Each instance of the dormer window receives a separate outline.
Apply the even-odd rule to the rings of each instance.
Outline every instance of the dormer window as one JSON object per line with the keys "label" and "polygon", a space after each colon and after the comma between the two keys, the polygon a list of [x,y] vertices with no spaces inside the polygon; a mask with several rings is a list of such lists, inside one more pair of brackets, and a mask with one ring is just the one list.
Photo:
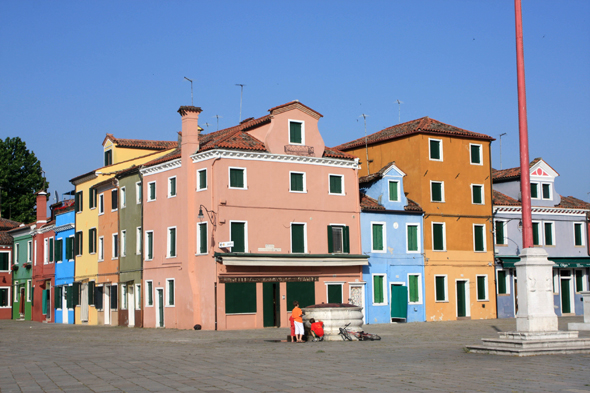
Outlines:
{"label": "dormer window", "polygon": [[292,144],[304,145],[305,143],[304,126],[304,122],[300,121],[293,120],[289,120],[289,143]]}
{"label": "dormer window", "polygon": [[113,161],[112,152],[112,150],[108,150],[104,152],[104,166],[107,166],[112,165]]}

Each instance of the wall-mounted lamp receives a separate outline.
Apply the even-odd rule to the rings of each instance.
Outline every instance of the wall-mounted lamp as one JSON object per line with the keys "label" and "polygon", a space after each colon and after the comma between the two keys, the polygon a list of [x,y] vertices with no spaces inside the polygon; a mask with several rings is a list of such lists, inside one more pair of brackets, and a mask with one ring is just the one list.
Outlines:
{"label": "wall-mounted lamp", "polygon": [[207,215],[212,225],[216,228],[215,215],[216,213],[213,211],[209,211],[205,206],[201,205],[200,204],[199,211],[197,218],[202,219],[204,218],[203,210],[204,208],[207,213]]}

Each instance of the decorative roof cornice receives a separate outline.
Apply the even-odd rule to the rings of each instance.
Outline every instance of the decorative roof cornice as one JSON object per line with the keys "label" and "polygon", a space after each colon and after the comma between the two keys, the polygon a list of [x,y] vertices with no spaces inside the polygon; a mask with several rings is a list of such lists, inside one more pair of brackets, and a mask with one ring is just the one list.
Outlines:
{"label": "decorative roof cornice", "polygon": [[199,107],[189,106],[181,106],[177,112],[182,116],[184,116],[189,112],[201,113],[202,111],[203,110]]}
{"label": "decorative roof cornice", "polygon": [[167,161],[161,164],[147,167],[143,167],[139,170],[143,176],[153,175],[159,173],[182,167],[181,166],[181,159],[174,159],[176,160]]}
{"label": "decorative roof cornice", "polygon": [[54,227],[54,232],[57,233],[63,232],[68,230],[75,229],[75,225],[72,223],[68,223],[70,224],[59,225],[61,226]]}
{"label": "decorative roof cornice", "polygon": [[[590,210],[584,209],[573,209],[553,207],[531,207],[531,214],[550,215],[586,215]],[[522,214],[522,210],[521,206],[511,206],[493,205],[494,213],[501,213]]]}
{"label": "decorative roof cornice", "polygon": [[42,234],[48,232],[55,229],[55,225],[47,225],[49,226],[44,226],[36,230],[34,234]]}
{"label": "decorative roof cornice", "polygon": [[276,154],[265,152],[255,152],[231,150],[217,149],[194,154],[191,157],[194,163],[216,158],[241,159],[274,162],[284,162],[339,167],[358,169],[358,158],[353,159],[355,160],[324,157],[314,157],[280,154]]}

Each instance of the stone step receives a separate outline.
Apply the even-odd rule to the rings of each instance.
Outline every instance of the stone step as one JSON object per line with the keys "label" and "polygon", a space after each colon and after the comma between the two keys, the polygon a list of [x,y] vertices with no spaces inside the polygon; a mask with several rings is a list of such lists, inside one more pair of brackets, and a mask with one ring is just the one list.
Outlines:
{"label": "stone step", "polygon": [[562,339],[540,340],[528,340],[506,339],[497,339],[482,339],[482,341],[486,347],[500,348],[527,349],[552,348],[586,348],[590,349],[590,339]]}
{"label": "stone step", "polygon": [[590,347],[586,346],[580,347],[558,348],[542,348],[522,349],[506,348],[487,346],[467,346],[467,350],[471,353],[493,354],[497,355],[522,356],[552,355],[557,354],[590,354]]}

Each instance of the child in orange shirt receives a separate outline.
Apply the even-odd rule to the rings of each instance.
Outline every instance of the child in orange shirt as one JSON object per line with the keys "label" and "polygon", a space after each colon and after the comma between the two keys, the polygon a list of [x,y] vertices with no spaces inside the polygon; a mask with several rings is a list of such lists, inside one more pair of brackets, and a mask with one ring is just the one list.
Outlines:
{"label": "child in orange shirt", "polygon": [[318,321],[316,322],[314,318],[311,318],[310,321],[311,326],[310,329],[311,332],[314,337],[314,341],[323,341],[324,331],[323,326],[324,328],[324,325],[322,321]]}

